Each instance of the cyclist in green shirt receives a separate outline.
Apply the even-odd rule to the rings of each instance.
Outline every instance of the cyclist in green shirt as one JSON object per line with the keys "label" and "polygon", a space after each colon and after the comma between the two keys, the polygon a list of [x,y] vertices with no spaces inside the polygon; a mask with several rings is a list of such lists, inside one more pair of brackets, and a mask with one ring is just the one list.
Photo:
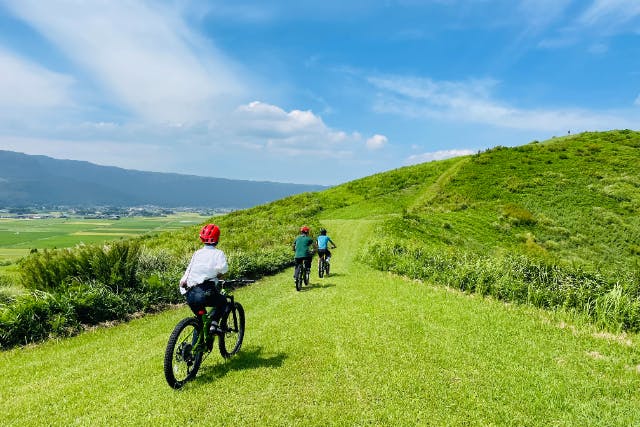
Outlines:
{"label": "cyclist in green shirt", "polygon": [[308,274],[310,272],[312,257],[314,250],[314,240],[309,235],[310,230],[308,226],[303,226],[300,230],[300,235],[295,240],[293,244],[293,249],[295,252],[295,266],[294,279],[296,276],[299,268],[303,264]]}

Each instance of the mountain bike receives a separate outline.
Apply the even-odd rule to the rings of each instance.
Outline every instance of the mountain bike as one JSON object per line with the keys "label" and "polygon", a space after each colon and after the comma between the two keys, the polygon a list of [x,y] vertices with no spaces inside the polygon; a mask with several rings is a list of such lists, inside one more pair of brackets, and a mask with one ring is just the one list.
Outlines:
{"label": "mountain bike", "polygon": [[308,286],[309,282],[310,271],[305,268],[304,263],[297,264],[295,268],[295,286],[297,291],[301,291],[303,283]]}
{"label": "mountain bike", "polygon": [[[325,274],[328,278],[330,271],[330,261],[329,263],[330,255],[329,251],[319,250],[318,253],[318,274],[321,279]],[[337,248],[334,244],[330,249],[335,249]]]}
{"label": "mountain bike", "polygon": [[320,254],[318,260],[318,274],[321,279],[325,274],[328,278],[329,277],[330,269],[330,263],[328,257],[326,257],[326,254]]}
{"label": "mountain bike", "polygon": [[203,361],[211,353],[216,336],[218,337],[218,346],[221,356],[226,359],[234,355],[239,351],[243,341],[245,328],[245,314],[242,305],[233,298],[232,289],[240,285],[255,282],[252,280],[239,279],[235,280],[218,281],[218,285],[227,300],[225,311],[219,323],[220,332],[211,332],[210,327],[214,308],[202,310],[196,315],[182,319],[174,328],[169,338],[164,357],[164,374],[169,385],[175,389],[179,389],[187,382],[195,377]]}

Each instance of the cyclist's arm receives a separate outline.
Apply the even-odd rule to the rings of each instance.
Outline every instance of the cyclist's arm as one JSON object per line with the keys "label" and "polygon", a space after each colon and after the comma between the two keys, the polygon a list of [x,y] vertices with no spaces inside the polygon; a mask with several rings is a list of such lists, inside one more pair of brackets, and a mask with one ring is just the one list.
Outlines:
{"label": "cyclist's arm", "polygon": [[337,247],[333,241],[332,241],[330,237],[328,240],[328,244],[330,242],[332,244],[332,248],[334,249],[337,248]]}

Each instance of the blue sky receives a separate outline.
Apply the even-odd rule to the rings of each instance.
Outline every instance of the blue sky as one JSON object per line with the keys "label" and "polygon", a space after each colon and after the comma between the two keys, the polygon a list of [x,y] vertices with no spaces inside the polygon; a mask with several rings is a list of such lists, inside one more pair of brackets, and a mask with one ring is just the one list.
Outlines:
{"label": "blue sky", "polygon": [[229,178],[332,185],[406,165],[471,153],[498,145],[512,146],[572,133],[623,128],[638,129],[640,121],[640,0],[368,0],[281,1],[11,0],[0,0],[0,149],[78,160],[133,169]]}

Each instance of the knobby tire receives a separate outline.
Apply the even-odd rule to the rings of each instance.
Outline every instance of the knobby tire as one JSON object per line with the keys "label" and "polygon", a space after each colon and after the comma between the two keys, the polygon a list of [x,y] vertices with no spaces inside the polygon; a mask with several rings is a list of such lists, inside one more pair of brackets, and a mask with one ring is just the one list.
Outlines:
{"label": "knobby tire", "polygon": [[236,354],[241,348],[244,336],[245,326],[245,315],[244,310],[241,304],[236,301],[233,306],[223,315],[220,325],[224,333],[220,335],[218,340],[220,353],[223,358],[228,358]]}
{"label": "knobby tire", "polygon": [[165,352],[164,361],[164,369],[165,377],[168,383],[172,388],[177,389],[181,388],[185,383],[194,378],[198,371],[203,359],[203,351],[194,352],[193,350],[201,331],[202,325],[196,318],[191,317],[183,319],[176,325],[169,338]]}

